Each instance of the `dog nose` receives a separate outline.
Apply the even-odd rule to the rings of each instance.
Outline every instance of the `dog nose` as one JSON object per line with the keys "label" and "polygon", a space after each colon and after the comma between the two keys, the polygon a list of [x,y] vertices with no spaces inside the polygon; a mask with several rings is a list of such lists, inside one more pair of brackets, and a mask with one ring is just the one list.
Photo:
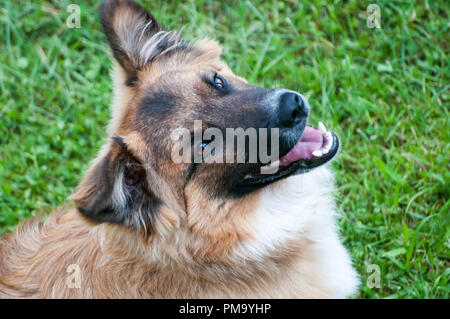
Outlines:
{"label": "dog nose", "polygon": [[308,107],[302,96],[300,94],[292,92],[283,93],[280,97],[280,101],[278,113],[279,125],[288,128],[293,126],[300,122],[302,118],[307,117],[309,112]]}

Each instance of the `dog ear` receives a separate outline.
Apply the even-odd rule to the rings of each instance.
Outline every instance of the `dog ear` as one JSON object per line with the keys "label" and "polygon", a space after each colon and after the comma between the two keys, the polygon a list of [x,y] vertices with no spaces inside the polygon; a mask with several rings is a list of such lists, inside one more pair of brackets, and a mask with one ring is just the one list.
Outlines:
{"label": "dog ear", "polygon": [[114,140],[108,153],[95,162],[85,175],[76,192],[70,198],[75,204],[80,213],[92,220],[99,222],[106,222],[125,225],[139,229],[144,228],[146,231],[153,223],[153,218],[160,204],[160,200],[156,197],[150,189],[148,184],[146,171],[144,165],[129,151],[122,138],[114,136]]}
{"label": "dog ear", "polygon": [[142,6],[130,0],[106,0],[99,6],[99,17],[105,33],[110,45],[114,57],[124,70],[127,76],[127,84],[137,80],[137,71],[143,67],[163,53],[167,53],[183,43],[179,37],[179,32],[166,31],[152,15]]}

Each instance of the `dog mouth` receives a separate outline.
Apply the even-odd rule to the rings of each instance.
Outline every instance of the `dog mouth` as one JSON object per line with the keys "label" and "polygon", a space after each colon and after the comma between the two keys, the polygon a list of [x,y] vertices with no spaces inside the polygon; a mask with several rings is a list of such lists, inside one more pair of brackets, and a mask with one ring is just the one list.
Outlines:
{"label": "dog mouth", "polygon": [[257,171],[246,175],[244,179],[240,184],[242,186],[250,186],[270,183],[285,177],[295,174],[305,173],[328,162],[337,154],[339,147],[339,139],[335,133],[326,129],[322,122],[319,122],[318,127],[310,125],[306,125],[304,130],[300,138],[291,150],[277,161],[262,167]]}

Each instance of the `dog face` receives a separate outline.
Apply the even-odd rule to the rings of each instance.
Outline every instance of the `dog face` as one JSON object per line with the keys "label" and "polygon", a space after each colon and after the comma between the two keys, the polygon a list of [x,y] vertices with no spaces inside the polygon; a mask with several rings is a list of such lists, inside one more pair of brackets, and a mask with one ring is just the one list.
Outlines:
{"label": "dog face", "polygon": [[[291,175],[303,173],[328,161],[337,153],[338,137],[321,127],[307,126],[308,104],[301,94],[283,89],[265,89],[248,83],[243,78],[236,76],[220,58],[221,50],[215,42],[206,40],[191,43],[181,39],[178,32],[165,30],[152,15],[139,5],[127,0],[108,0],[100,5],[100,20],[112,50],[115,64],[115,96],[112,119],[109,129],[112,138],[105,145],[72,198],[80,212],[91,220],[120,224],[145,230],[153,229],[162,219],[184,221],[188,233],[203,235],[202,245],[214,248],[218,255],[251,232],[245,226],[259,198],[262,189]],[[204,138],[204,134],[211,127],[223,133],[223,146],[227,144],[226,129],[254,129],[257,156],[253,162],[249,144],[239,148],[235,143],[230,147],[223,147],[223,156],[230,155],[231,162],[205,162],[211,154],[210,144],[219,137]],[[188,142],[190,146],[189,161],[173,162],[173,152],[186,144],[186,139],[178,140],[170,137],[180,127],[189,132]],[[270,163],[264,162],[259,151],[264,146],[269,155],[278,154]],[[198,141],[192,138],[196,133],[195,121],[199,121],[202,138]],[[266,174],[260,169],[276,166],[273,172]],[[238,154],[243,154],[244,161],[237,162]],[[204,160],[196,164],[195,157],[199,155]]]}

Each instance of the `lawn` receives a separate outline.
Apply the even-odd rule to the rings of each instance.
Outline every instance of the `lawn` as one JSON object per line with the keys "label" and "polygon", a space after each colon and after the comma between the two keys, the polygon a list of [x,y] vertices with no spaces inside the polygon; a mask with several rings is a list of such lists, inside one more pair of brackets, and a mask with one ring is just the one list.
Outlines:
{"label": "lawn", "polygon": [[[361,298],[448,298],[450,289],[450,203],[449,48],[450,4],[446,1],[376,1],[380,8],[381,28],[368,28],[366,9],[372,1],[284,1],[201,1],[146,1],[146,5],[161,22],[172,29],[184,25],[183,34],[186,38],[205,36],[217,39],[224,47],[223,58],[237,74],[266,87],[284,87],[299,91],[308,97],[312,108],[312,124],[321,120],[341,136],[342,151],[333,165],[337,175],[337,198],[342,217],[339,222],[343,239],[362,278]],[[0,0],[0,233],[13,230],[19,222],[39,212],[49,212],[66,201],[104,139],[112,87],[109,77],[110,63],[106,41],[97,18],[97,1],[28,1]],[[71,2],[81,6],[81,28],[67,28],[65,23],[70,14],[66,9]],[[381,279],[379,288],[366,284],[373,274],[369,265],[379,266]]]}

